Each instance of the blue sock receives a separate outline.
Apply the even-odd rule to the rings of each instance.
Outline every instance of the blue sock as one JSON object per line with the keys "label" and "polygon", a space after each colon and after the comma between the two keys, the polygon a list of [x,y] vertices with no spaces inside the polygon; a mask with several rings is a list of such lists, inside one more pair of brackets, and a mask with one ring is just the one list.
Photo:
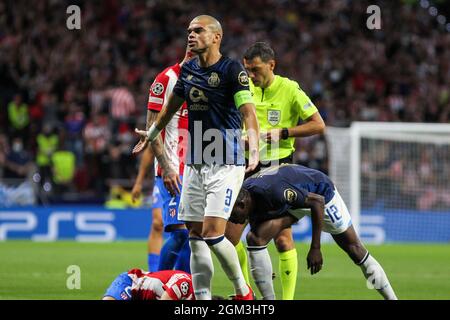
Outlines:
{"label": "blue sock", "polygon": [[183,247],[188,238],[188,229],[178,229],[180,230],[175,230],[171,232],[169,237],[163,246],[160,253],[159,270],[173,270],[178,257],[179,252]]}
{"label": "blue sock", "polygon": [[160,258],[160,255],[153,253],[149,253],[148,256],[148,271],[153,272],[158,271],[159,262]]}
{"label": "blue sock", "polygon": [[190,254],[191,252],[189,244],[189,240],[187,239],[180,252],[179,253],[178,258],[176,262],[175,269],[178,270],[184,271],[188,273],[191,273],[190,268]]}

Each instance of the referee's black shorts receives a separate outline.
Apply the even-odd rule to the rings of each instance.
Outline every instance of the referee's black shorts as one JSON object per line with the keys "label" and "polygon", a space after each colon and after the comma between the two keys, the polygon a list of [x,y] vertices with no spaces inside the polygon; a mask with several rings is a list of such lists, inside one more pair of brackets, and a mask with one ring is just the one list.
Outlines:
{"label": "referee's black shorts", "polygon": [[[262,163],[260,161],[258,165],[253,171],[246,173],[244,179],[260,171],[261,169],[270,167],[278,165],[284,163],[292,163],[293,161],[293,154],[292,154],[287,157],[280,159],[270,161]],[[248,165],[248,159],[246,159],[246,165]]]}

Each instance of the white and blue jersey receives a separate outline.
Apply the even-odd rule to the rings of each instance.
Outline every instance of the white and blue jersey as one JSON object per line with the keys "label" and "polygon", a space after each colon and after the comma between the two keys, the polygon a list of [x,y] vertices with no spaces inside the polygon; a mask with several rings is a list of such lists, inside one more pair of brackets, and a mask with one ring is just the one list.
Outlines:
{"label": "white and blue jersey", "polygon": [[187,154],[186,164],[218,164],[245,165],[243,151],[240,142],[241,138],[242,120],[239,108],[244,103],[251,102],[251,98],[247,73],[241,63],[226,57],[221,57],[217,63],[208,67],[204,68],[199,65],[198,59],[194,59],[184,64],[179,78],[172,92],[186,101],[188,109],[189,150]]}

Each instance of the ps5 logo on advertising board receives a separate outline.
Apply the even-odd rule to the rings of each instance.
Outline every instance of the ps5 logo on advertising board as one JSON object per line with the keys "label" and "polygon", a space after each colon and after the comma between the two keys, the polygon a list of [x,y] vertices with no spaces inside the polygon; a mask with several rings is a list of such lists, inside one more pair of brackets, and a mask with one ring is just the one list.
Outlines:
{"label": "ps5 logo on advertising board", "polygon": [[[116,236],[116,230],[112,223],[115,217],[112,212],[90,212],[54,211],[49,214],[47,218],[43,217],[40,212],[26,211],[2,211],[0,214],[0,242],[12,238],[11,233],[16,232],[27,233],[31,233],[30,238],[35,241],[55,241],[63,237],[68,239],[67,235],[61,234],[62,224],[69,225],[75,229],[75,236],[73,237],[76,241],[85,242],[93,241],[98,242],[107,242],[115,240]],[[46,229],[40,226],[47,224]],[[46,230],[46,232],[41,232],[37,230]]]}

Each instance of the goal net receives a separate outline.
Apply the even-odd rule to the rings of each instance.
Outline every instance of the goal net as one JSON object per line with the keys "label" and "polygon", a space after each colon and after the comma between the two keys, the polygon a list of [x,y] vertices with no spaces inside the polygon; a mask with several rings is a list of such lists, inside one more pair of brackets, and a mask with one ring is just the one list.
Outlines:
{"label": "goal net", "polygon": [[450,124],[388,123],[374,123],[354,122],[350,128],[328,128],[326,135],[329,155],[329,174],[348,206],[355,226],[366,241],[378,243],[397,241],[438,242],[450,242]]}

